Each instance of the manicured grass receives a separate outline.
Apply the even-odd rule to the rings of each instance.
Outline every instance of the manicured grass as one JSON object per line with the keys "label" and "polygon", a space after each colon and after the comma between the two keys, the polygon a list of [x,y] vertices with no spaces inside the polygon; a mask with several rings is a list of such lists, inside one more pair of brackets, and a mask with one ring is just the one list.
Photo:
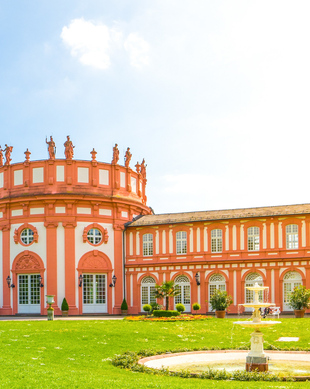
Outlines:
{"label": "manicured grass", "polygon": [[[274,387],[285,388],[310,387],[309,383],[261,382],[228,382],[178,378],[136,373],[120,369],[111,365],[109,358],[128,350],[137,351],[148,349],[163,351],[170,349],[197,349],[205,347],[227,349],[249,347],[251,329],[235,325],[232,319],[211,319],[206,321],[188,322],[132,322],[107,320],[101,321],[22,321],[0,322],[0,387],[19,388],[110,388],[203,388],[208,387],[249,388]],[[310,319],[283,319],[281,324],[263,330],[265,342],[265,348],[274,347],[281,349],[288,348],[310,349]],[[292,343],[276,342],[280,336],[300,336],[300,341]]]}

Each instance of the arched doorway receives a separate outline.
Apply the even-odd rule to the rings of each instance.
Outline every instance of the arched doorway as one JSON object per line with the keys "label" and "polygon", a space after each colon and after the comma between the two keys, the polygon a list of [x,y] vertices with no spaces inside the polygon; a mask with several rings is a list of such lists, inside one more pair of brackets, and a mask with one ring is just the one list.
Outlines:
{"label": "arched doorway", "polygon": [[44,277],[44,265],[42,259],[36,254],[32,252],[26,251],[19,254],[13,261],[12,271],[14,275],[13,282],[16,286],[14,290],[14,302],[13,313],[26,314],[40,314],[43,306],[44,290],[43,275]]}
{"label": "arched doorway", "polygon": [[[245,303],[249,303],[253,302],[254,296],[254,292],[250,290],[247,289],[247,287],[253,287],[256,283],[260,286],[264,286],[263,280],[262,276],[258,273],[250,273],[246,276],[245,281]],[[264,301],[264,296],[263,291],[259,291],[259,299],[260,301]],[[245,311],[251,311],[254,309],[250,308],[245,308]]]}
{"label": "arched doorway", "polygon": [[184,275],[179,275],[181,276],[177,276],[175,280],[176,288],[180,293],[179,295],[175,297],[175,305],[179,303],[182,303],[185,307],[185,311],[190,313],[191,309],[191,297],[190,282],[188,277]]}
{"label": "arched doorway", "polygon": [[147,276],[142,279],[141,284],[141,311],[143,310],[143,306],[146,304],[151,304],[156,302],[155,293],[155,285],[156,283],[154,278],[150,276]]}
{"label": "arched doorway", "polygon": [[[218,273],[211,275],[209,279],[209,292],[208,301],[210,301],[210,299],[217,289],[218,290],[226,290],[226,284],[225,277],[222,275]],[[211,311],[211,306],[209,302],[209,311]]]}
{"label": "arched doorway", "polygon": [[289,271],[284,275],[283,280],[283,310],[286,311],[293,311],[293,308],[289,306],[289,298],[291,293],[294,289],[297,286],[302,285],[302,279],[301,274],[295,271]]}
{"label": "arched doorway", "polygon": [[80,298],[81,313],[108,313],[108,281],[111,277],[112,272],[112,268],[110,260],[104,253],[95,250],[87,253],[80,259],[78,267],[79,276],[82,275],[82,282],[78,283],[81,289],[79,294]]}

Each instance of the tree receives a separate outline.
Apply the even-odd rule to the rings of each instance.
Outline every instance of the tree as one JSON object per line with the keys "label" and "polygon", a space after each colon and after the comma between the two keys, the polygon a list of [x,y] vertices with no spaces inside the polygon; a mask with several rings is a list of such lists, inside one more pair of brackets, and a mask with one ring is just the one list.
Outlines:
{"label": "tree", "polygon": [[169,297],[174,297],[180,294],[181,292],[179,288],[176,288],[174,281],[166,281],[159,285],[155,284],[155,298],[161,299],[165,299],[166,301],[166,310],[169,310]]}

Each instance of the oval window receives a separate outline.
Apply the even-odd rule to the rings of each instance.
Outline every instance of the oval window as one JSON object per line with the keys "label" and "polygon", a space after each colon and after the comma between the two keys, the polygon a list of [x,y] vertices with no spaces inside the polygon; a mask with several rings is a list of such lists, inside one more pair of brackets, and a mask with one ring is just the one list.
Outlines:
{"label": "oval window", "polygon": [[23,229],[20,236],[21,241],[26,245],[28,245],[32,243],[34,239],[34,232],[29,228],[25,228],[27,229]]}
{"label": "oval window", "polygon": [[100,230],[96,228],[93,228],[89,230],[87,234],[87,241],[88,239],[89,243],[94,244],[96,245],[100,243],[102,239],[102,234]]}

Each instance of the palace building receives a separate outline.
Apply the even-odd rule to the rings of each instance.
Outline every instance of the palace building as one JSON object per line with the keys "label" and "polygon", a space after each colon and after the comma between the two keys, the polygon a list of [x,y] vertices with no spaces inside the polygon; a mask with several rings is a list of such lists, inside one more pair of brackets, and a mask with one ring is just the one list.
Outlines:
{"label": "palace building", "polygon": [[193,302],[201,303],[201,313],[210,312],[209,298],[216,289],[225,289],[233,298],[234,304],[230,309],[231,314],[239,312],[239,304],[250,301],[252,297],[246,287],[257,283],[269,287],[269,292],[264,298],[280,307],[282,311],[289,311],[288,296],[295,286],[302,284],[310,289],[310,204],[155,215],[147,205],[146,190],[146,168],[145,161],[136,164],[134,169],[130,168],[131,157],[130,148],[126,150],[124,167],[119,162],[119,152],[117,144],[113,149],[112,163],[97,162],[95,149],[90,152],[90,161],[74,160],[74,147],[69,136],[64,144],[65,159],[57,159],[55,155],[55,144],[52,138],[47,142],[49,158],[41,161],[32,161],[28,149],[25,153],[25,161],[11,164],[12,145],[0,151],[0,315],[31,314],[46,314],[46,295],[55,295],[54,313],[59,315],[63,298],[67,298],[70,315],[91,314],[120,314],[123,297],[128,301],[129,313],[138,314],[144,304],[154,302],[155,285],[167,280],[175,280],[181,293],[170,305],[182,302],[190,313]]}

